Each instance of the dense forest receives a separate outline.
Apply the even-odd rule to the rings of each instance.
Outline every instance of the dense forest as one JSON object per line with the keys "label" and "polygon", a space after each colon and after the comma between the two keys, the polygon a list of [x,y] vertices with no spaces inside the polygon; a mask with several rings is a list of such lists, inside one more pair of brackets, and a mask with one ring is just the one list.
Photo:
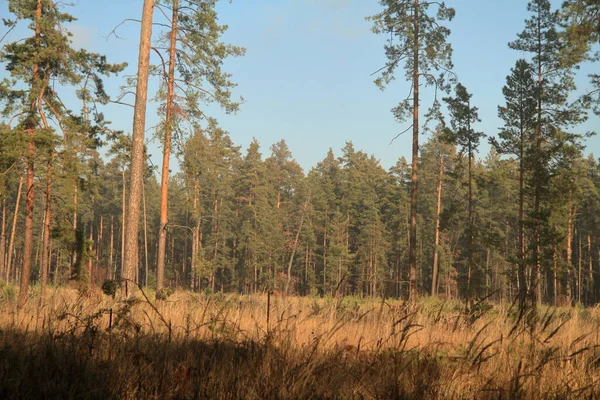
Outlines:
{"label": "dense forest", "polygon": [[[50,0],[8,0],[11,14],[4,19],[5,31],[28,26],[30,37],[1,45],[0,126],[0,280],[20,285],[24,297],[31,283],[39,284],[43,293],[47,285],[102,285],[122,277],[159,290],[182,288],[196,291],[253,293],[272,290],[291,295],[349,295],[395,297],[440,296],[448,298],[474,298],[564,305],[576,303],[595,304],[600,300],[600,164],[582,145],[590,132],[580,131],[579,124],[598,110],[599,76],[590,76],[593,91],[575,99],[575,72],[581,63],[594,61],[600,28],[598,0],[568,0],[555,11],[548,0],[531,0],[523,30],[514,34],[515,63],[501,89],[505,102],[497,107],[503,125],[495,132],[478,132],[477,101],[452,73],[451,33],[443,24],[454,17],[454,10],[442,3],[401,0],[381,0],[382,13],[369,17],[375,33],[389,37],[384,50],[389,62],[379,72],[375,83],[384,88],[394,79],[407,78],[411,93],[391,111],[413,136],[412,160],[401,158],[387,171],[376,158],[347,143],[342,149],[331,149],[316,166],[305,172],[283,139],[266,149],[256,140],[242,150],[206,111],[205,105],[213,103],[234,114],[241,106],[232,96],[233,78],[223,69],[226,58],[244,55],[244,49],[223,42],[214,0],[144,1],[138,76],[123,78],[124,65],[98,54],[72,47],[68,29],[81,3],[66,13],[63,3]],[[162,123],[159,134],[164,154],[162,166],[149,164],[144,147],[144,104],[149,96],[159,98]],[[102,107],[109,103],[124,103],[127,92],[135,92],[135,116],[132,135],[112,129]],[[104,80],[127,80],[123,93],[106,93]],[[160,43],[150,43],[153,18],[159,19]],[[162,80],[158,93],[147,93],[148,76]],[[431,105],[419,99],[419,91],[437,94]],[[149,65],[149,52],[160,53],[161,64]],[[488,155],[477,151],[485,140],[492,144]],[[64,98],[77,99],[78,104],[67,106]]]}

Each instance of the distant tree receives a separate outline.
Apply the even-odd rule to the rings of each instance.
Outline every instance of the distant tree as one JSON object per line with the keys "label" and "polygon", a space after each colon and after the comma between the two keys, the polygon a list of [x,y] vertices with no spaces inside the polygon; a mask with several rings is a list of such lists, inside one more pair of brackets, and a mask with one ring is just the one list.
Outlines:
{"label": "distant tree", "polygon": [[[163,287],[166,245],[167,238],[169,163],[173,133],[183,134],[186,120],[194,126],[202,119],[207,119],[206,111],[200,107],[204,104],[216,103],[229,113],[237,111],[240,103],[232,100],[231,90],[235,85],[230,79],[230,75],[222,70],[223,61],[228,57],[243,55],[245,50],[240,47],[228,45],[222,42],[222,36],[227,29],[227,25],[219,25],[216,9],[217,0],[212,0],[199,2],[188,0],[171,0],[171,14],[168,53],[168,70],[160,68],[166,80],[166,103],[164,113],[165,117],[162,131],[163,137],[163,162],[161,176],[161,224],[159,232],[156,287],[159,291]],[[158,5],[161,9],[168,6]]]}
{"label": "distant tree", "polygon": [[97,97],[106,98],[101,77],[121,71],[125,66],[108,64],[103,56],[83,50],[76,50],[71,47],[71,34],[64,28],[64,24],[74,21],[75,17],[61,11],[60,4],[50,0],[27,1],[23,0],[10,0],[9,9],[16,20],[5,20],[5,25],[15,26],[22,21],[31,21],[32,36],[6,44],[0,54],[0,61],[4,62],[11,79],[5,79],[0,85],[0,100],[4,105],[3,114],[16,122],[14,133],[18,135],[23,133],[29,137],[25,156],[27,165],[24,250],[20,297],[21,303],[26,299],[31,270],[35,171],[35,165],[42,160],[47,165],[45,203],[45,233],[42,262],[42,290],[44,289],[48,265],[50,209],[51,201],[52,164],[59,142],[54,130],[59,129],[63,135],[60,151],[66,151],[72,138],[81,137],[91,138],[98,133],[104,121],[100,114],[96,115],[95,124],[87,127],[80,122],[85,118],[75,114],[65,106],[58,91],[69,85],[79,85],[87,78],[91,78]]}
{"label": "distant tree", "polygon": [[511,69],[511,74],[506,79],[506,84],[503,88],[506,104],[498,107],[498,115],[505,122],[498,136],[500,141],[492,140],[492,142],[499,153],[513,155],[517,158],[519,165],[519,234],[518,274],[519,290],[519,304],[520,310],[525,310],[527,293],[526,274],[527,256],[525,241],[525,212],[526,178],[530,173],[530,160],[534,146],[534,137],[536,118],[536,84],[533,78],[533,71],[530,64],[521,59],[517,61],[515,67]]}
{"label": "distant tree", "polygon": [[431,281],[430,292],[431,296],[437,296],[440,282],[440,269],[443,249],[442,240],[443,232],[441,228],[441,222],[442,212],[445,207],[444,202],[447,198],[448,174],[452,167],[456,157],[454,145],[444,140],[441,126],[424,145],[421,152],[421,164],[423,194],[421,202],[420,212],[427,227],[423,226],[421,231],[425,241],[433,244],[432,254],[423,254],[422,258],[427,261],[432,260],[430,277]]}
{"label": "distant tree", "polygon": [[564,47],[558,30],[560,21],[559,14],[551,9],[550,0],[533,0],[528,3],[528,11],[533,15],[525,21],[525,30],[518,34],[517,40],[508,44],[512,49],[532,54],[532,65],[537,78],[535,94],[537,104],[534,143],[531,159],[531,177],[533,192],[533,208],[531,215],[533,226],[533,238],[530,242],[532,247],[532,262],[533,268],[530,289],[530,298],[533,309],[541,300],[541,287],[540,282],[543,264],[549,265],[550,260],[543,256],[543,233],[548,225],[549,211],[548,207],[549,193],[549,185],[552,174],[552,168],[561,157],[566,142],[576,144],[581,135],[567,133],[564,129],[584,120],[585,116],[580,106],[568,103],[568,96],[575,87],[572,68],[561,64],[561,51]]}
{"label": "distant tree", "polygon": [[465,87],[459,83],[455,89],[455,97],[447,97],[443,99],[447,104],[450,114],[451,129],[446,130],[446,139],[459,147],[461,156],[466,153],[468,166],[467,171],[468,200],[467,241],[468,266],[467,277],[467,296],[472,297],[481,282],[480,277],[480,272],[476,267],[474,262],[475,248],[474,238],[475,234],[475,223],[473,185],[474,181],[473,176],[473,167],[474,157],[480,143],[480,139],[485,135],[481,132],[476,131],[473,127],[475,123],[480,121],[478,117],[478,109],[471,106],[471,99],[472,95],[468,93]]}

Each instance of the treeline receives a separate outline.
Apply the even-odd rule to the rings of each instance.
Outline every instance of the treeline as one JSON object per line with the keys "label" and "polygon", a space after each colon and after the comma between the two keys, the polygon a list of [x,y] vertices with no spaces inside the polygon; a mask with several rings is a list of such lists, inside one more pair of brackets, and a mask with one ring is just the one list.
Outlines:
{"label": "treeline", "polygon": [[[489,298],[506,301],[518,298],[521,307],[543,301],[550,304],[597,303],[600,290],[600,227],[600,168],[593,156],[584,157],[583,133],[577,128],[598,102],[596,90],[572,102],[576,66],[589,59],[600,30],[595,18],[599,6],[586,1],[566,1],[560,13],[546,0],[531,1],[525,28],[509,46],[528,56],[515,62],[502,89],[506,101],[497,108],[503,125],[498,132],[479,132],[476,101],[451,71],[451,48],[443,21],[452,19],[455,11],[441,3],[382,0],[383,12],[372,17],[375,33],[393,33],[385,49],[389,61],[375,82],[383,88],[392,82],[402,60],[412,93],[392,110],[399,121],[412,121],[413,147],[411,163],[402,158],[389,170],[383,169],[376,157],[355,149],[350,141],[337,155],[331,149],[322,161],[305,173],[283,140],[264,150],[256,140],[242,151],[206,112],[202,105],[214,103],[228,112],[237,112],[240,103],[232,99],[233,82],[222,67],[226,57],[243,55],[244,49],[220,41],[226,27],[219,25],[214,1],[176,0],[158,3],[145,0],[137,81],[131,81],[138,100],[147,98],[147,76],[159,80],[162,124],[155,129],[165,151],[160,172],[148,162],[144,149],[145,111],[136,100],[133,136],[112,129],[102,113],[103,104],[124,102],[129,89],[114,99],[105,91],[104,80],[123,71],[125,64],[111,64],[101,55],[72,48],[66,25],[74,19],[52,0],[8,1],[14,19],[4,20],[8,30],[27,23],[32,36],[4,45],[0,57],[8,77],[0,85],[3,119],[0,138],[0,205],[3,214],[0,235],[0,272],[2,281],[20,283],[23,298],[31,281],[39,282],[43,293],[48,282],[59,285],[75,280],[85,286],[123,278],[158,289],[183,287],[195,290],[251,293],[275,290],[288,294],[414,297],[427,294],[458,298]],[[160,9],[165,31],[154,51],[160,53],[160,65],[148,66],[153,8]],[[419,120],[419,91],[428,87],[441,93],[426,112],[426,124]],[[169,162],[175,149],[181,172],[171,176]],[[490,140],[491,152],[478,158],[481,140]],[[77,111],[62,100],[69,96],[78,100]],[[429,139],[420,146],[424,126],[429,127]]]}
{"label": "treeline", "polygon": [[[274,289],[302,295],[356,294],[366,296],[407,296],[409,273],[407,268],[409,203],[411,169],[404,157],[386,171],[377,159],[347,144],[337,156],[331,151],[305,175],[283,140],[264,151],[255,140],[242,152],[219,127],[194,133],[181,153],[182,171],[170,179],[170,220],[167,226],[166,286],[193,289],[250,293]],[[509,301],[518,294],[519,232],[519,162],[500,156],[494,149],[483,159],[473,163],[474,267],[469,269],[468,208],[468,159],[436,134],[422,146],[420,161],[420,195],[418,221],[417,284],[420,294],[432,293],[455,298],[471,294]],[[56,284],[65,284],[75,277],[99,285],[120,275],[122,263],[123,218],[123,195],[126,191],[130,143],[124,135],[109,150],[109,159],[94,158],[75,186],[71,175],[56,172],[52,207],[54,216],[50,229],[49,280]],[[597,301],[600,288],[600,224],[600,167],[592,156],[575,158],[572,164],[555,171],[549,183],[553,203],[548,218],[541,289],[545,302],[561,304],[579,301],[591,304]],[[147,166],[144,183],[143,209],[139,239],[137,278],[142,285],[155,286],[160,186],[152,170]],[[12,172],[3,201],[4,226],[1,247],[6,249],[2,272],[3,280],[18,281],[23,254],[23,188],[15,228],[17,235],[11,243],[12,222],[20,183],[18,171]],[[41,251],[45,224],[35,223],[32,280],[40,281]],[[36,197],[34,220],[44,222],[44,198]]]}

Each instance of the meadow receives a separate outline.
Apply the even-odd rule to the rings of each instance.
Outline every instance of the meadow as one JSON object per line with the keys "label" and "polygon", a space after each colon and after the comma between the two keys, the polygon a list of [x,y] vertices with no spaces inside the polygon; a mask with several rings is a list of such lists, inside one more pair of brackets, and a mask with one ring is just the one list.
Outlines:
{"label": "meadow", "polygon": [[389,299],[289,297],[262,295],[205,294],[177,291],[164,300],[155,300],[154,293],[137,290],[131,299],[107,296],[98,289],[50,288],[43,302],[34,290],[25,305],[19,308],[13,287],[3,286],[0,291],[0,398],[159,399],[209,398],[214,399],[421,399],[463,399],[600,398],[600,311],[596,308],[541,308],[537,318],[521,318],[510,304],[470,303],[423,298],[414,303]]}

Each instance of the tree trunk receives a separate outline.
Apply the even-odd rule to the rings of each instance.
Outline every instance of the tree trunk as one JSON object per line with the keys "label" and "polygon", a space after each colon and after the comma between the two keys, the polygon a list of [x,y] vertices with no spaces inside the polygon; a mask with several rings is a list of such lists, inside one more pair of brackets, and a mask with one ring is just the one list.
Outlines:
{"label": "tree trunk", "polygon": [[554,306],[558,308],[559,302],[559,296],[561,291],[557,276],[558,264],[558,253],[556,247],[557,246],[554,246],[553,251],[553,279],[554,301]]}
{"label": "tree trunk", "polygon": [[145,190],[145,185],[143,185],[142,196],[143,194],[143,209],[144,239],[144,258],[145,262],[144,267],[144,286],[148,286],[149,263],[148,262],[148,246],[147,223],[146,201]]}
{"label": "tree trunk", "polygon": [[414,0],[414,19],[413,24],[414,28],[413,49],[413,124],[412,153],[411,201],[410,214],[409,263],[409,299],[415,302],[417,295],[416,278],[417,216],[418,173],[419,139],[419,40],[419,0]]}
{"label": "tree trunk", "polygon": [[289,288],[291,281],[291,271],[295,254],[298,244],[300,235],[307,209],[310,199],[309,195],[303,209],[298,229],[297,230],[293,246],[292,251],[288,265],[287,272],[287,278],[285,286],[285,296],[289,295]]}
{"label": "tree trunk", "polygon": [[323,246],[323,292],[325,295],[327,288],[326,290],[327,280],[327,227],[327,221],[328,215],[326,215],[325,226],[324,225]]}
{"label": "tree trunk", "polygon": [[588,258],[588,281],[586,291],[588,294],[588,304],[594,304],[595,302],[594,290],[593,267],[593,258],[592,247],[591,236],[589,233],[587,236]]}
{"label": "tree trunk", "polygon": [[[540,218],[541,193],[542,189],[541,186],[543,183],[541,179],[535,179],[534,190],[534,208],[535,222],[534,227],[533,266],[531,274],[530,294],[531,306],[534,313],[537,311],[537,306],[541,300],[539,295],[541,266],[541,230],[539,216]],[[542,92],[538,90],[537,107],[536,141],[536,147],[535,166],[538,177],[543,167],[541,154],[542,148]],[[541,89],[543,80],[542,69],[542,56],[541,29],[538,17],[538,72],[538,88]]]}
{"label": "tree trunk", "polygon": [[111,214],[110,236],[109,262],[109,267],[108,265],[109,271],[109,279],[114,279],[116,274],[113,266],[114,246],[114,218]]}
{"label": "tree trunk", "polygon": [[443,178],[443,172],[444,166],[443,161],[443,157],[440,153],[439,164],[437,192],[436,224],[435,231],[434,253],[433,264],[432,284],[431,291],[431,295],[435,297],[438,293],[439,262],[439,247],[440,225],[441,203],[442,194]]}
{"label": "tree trunk", "polygon": [[567,214],[567,261],[567,280],[566,284],[567,294],[567,299],[569,306],[572,302],[572,297],[573,295],[571,274],[572,266],[572,250],[573,232],[572,215],[571,192],[569,192],[569,198]]}
{"label": "tree trunk", "polygon": [[197,183],[194,188],[194,193],[193,206],[194,214],[196,218],[196,223],[193,231],[192,244],[192,254],[191,267],[192,281],[193,289],[195,289],[197,272],[197,262],[198,254],[200,243],[200,237],[201,221],[198,202],[199,204],[200,192]]}
{"label": "tree trunk", "polygon": [[[473,209],[473,202],[472,183],[473,179],[472,174],[472,167],[473,155],[471,142],[469,139],[468,148],[468,224],[468,271],[467,294],[467,298],[471,299],[474,291],[473,287],[474,263],[474,232]],[[467,122],[468,124],[467,129],[469,133],[471,131],[470,122],[470,116]],[[468,109],[470,109],[470,103],[468,103]]]}
{"label": "tree trunk", "polygon": [[[27,299],[29,285],[31,265],[31,254],[33,238],[33,221],[34,199],[34,161],[36,149],[33,137],[35,130],[35,122],[30,119],[27,123],[27,130],[32,138],[28,144],[27,175],[26,196],[25,225],[24,246],[22,275],[19,296],[19,304],[23,305]],[[42,15],[42,0],[37,0],[35,23],[35,37],[38,42],[41,34],[40,26]],[[37,86],[39,77],[39,64],[34,64],[31,88],[32,91]],[[30,112],[35,115],[37,108],[37,99],[32,102]]]}
{"label": "tree trunk", "polygon": [[[142,182],[144,169],[144,147],[145,125],[147,98],[149,66],[154,0],[144,0],[141,29],[139,54],[137,78],[137,84],[133,128],[133,143],[131,157],[130,180],[128,211],[126,221],[126,227],[123,270],[122,274],[123,278],[131,280],[135,279],[137,253],[137,245],[139,226],[139,218]],[[129,296],[130,292],[125,283],[125,297]]]}
{"label": "tree trunk", "polygon": [[520,312],[524,312],[526,306],[527,288],[525,270],[526,265],[525,261],[526,249],[525,251],[524,220],[524,197],[525,193],[524,186],[524,154],[525,129],[521,118],[519,153],[519,222],[519,255],[518,276],[519,292],[518,290],[519,302],[519,308]]}
{"label": "tree trunk", "polygon": [[578,235],[578,265],[577,284],[577,288],[578,292],[577,293],[578,303],[582,303],[582,247],[581,236],[579,232]]}
{"label": "tree trunk", "polygon": [[[77,179],[74,188],[74,193],[73,197],[74,203],[73,222],[72,226],[73,232],[76,232],[78,227],[78,188],[79,184]],[[76,253],[76,246],[73,246],[70,255],[69,273],[72,277],[74,264],[75,263],[77,254]]]}
{"label": "tree trunk", "polygon": [[31,258],[33,239],[33,222],[34,200],[34,166],[35,146],[32,140],[28,146],[29,159],[27,163],[26,194],[25,221],[25,229],[24,242],[23,259],[19,299],[19,304],[22,305],[26,302],[29,286],[31,267]]}
{"label": "tree trunk", "polygon": [[[92,287],[94,284],[93,258],[92,256],[93,252],[93,217],[89,224],[89,231],[87,251],[87,272],[89,279],[89,287]],[[93,200],[92,205],[93,207]]]}
{"label": "tree trunk", "polygon": [[56,255],[55,260],[56,266],[53,277],[53,283],[58,286],[59,280],[60,270],[60,266],[62,261],[60,248],[58,248],[56,252]]}
{"label": "tree trunk", "polygon": [[13,218],[11,233],[8,249],[6,271],[6,282],[9,282],[10,277],[10,273],[12,269],[12,258],[14,251],[14,244],[15,236],[17,225],[19,209],[21,198],[23,183],[23,176],[21,176],[18,189],[17,196]]}
{"label": "tree trunk", "polygon": [[122,207],[121,230],[121,252],[120,256],[121,272],[121,277],[123,277],[124,265],[125,242],[126,222],[126,184],[125,171],[125,167],[123,164],[121,173],[122,175]]}
{"label": "tree trunk", "polygon": [[171,134],[173,114],[174,87],[177,35],[178,0],[173,0],[173,8],[171,25],[170,53],[167,88],[167,98],[164,141],[163,160],[161,182],[160,209],[160,225],[156,273],[156,289],[159,290],[164,286],[164,276],[166,245],[166,241],[168,218],[168,191],[169,167],[171,148]]}
{"label": "tree trunk", "polygon": [[50,251],[49,247],[50,237],[51,213],[51,191],[52,187],[51,166],[51,161],[48,161],[46,183],[45,207],[43,235],[42,257],[41,268],[41,285],[40,290],[42,299],[44,298],[49,269],[49,263]]}
{"label": "tree trunk", "polygon": [[96,248],[96,258],[102,267],[104,267],[104,263],[102,262],[103,248],[103,216],[100,216],[100,223],[99,228],[97,233]]}
{"label": "tree trunk", "polygon": [[6,220],[7,216],[6,211],[6,196],[2,196],[2,223],[0,237],[0,277],[5,276],[6,258]]}

